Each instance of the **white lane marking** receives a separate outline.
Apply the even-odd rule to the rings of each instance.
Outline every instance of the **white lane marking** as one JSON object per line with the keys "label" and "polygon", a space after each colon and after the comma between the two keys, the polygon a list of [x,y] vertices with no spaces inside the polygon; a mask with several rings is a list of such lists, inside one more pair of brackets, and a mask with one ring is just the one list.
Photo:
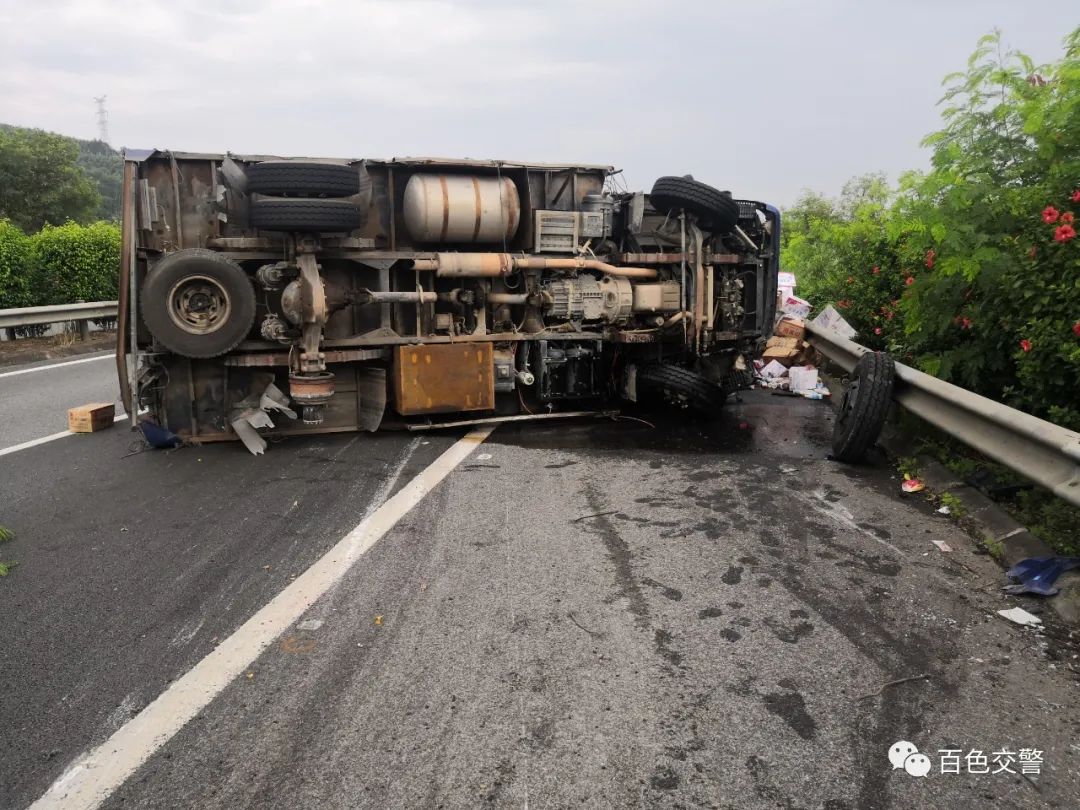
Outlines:
{"label": "white lane marking", "polygon": [[0,378],[27,374],[77,364],[87,363],[98,360],[116,358],[113,353],[56,363],[8,372],[0,372]]}
{"label": "white lane marking", "polygon": [[331,549],[191,669],[103,743],[76,759],[29,810],[94,810],[131,776],[145,761],[203,709],[326,592],[339,582],[352,565],[485,440],[495,426],[485,426],[468,433],[354,528]]}
{"label": "white lane marking", "polygon": [[[0,456],[2,456],[24,450],[75,434],[71,431],[66,430],[1,449],[0,450]],[[122,413],[114,417],[114,423],[128,418],[127,414]]]}

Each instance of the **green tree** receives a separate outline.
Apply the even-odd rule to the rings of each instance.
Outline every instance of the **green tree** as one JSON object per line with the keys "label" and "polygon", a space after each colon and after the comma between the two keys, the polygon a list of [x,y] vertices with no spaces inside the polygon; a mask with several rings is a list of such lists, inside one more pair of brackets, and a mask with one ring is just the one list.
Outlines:
{"label": "green tree", "polygon": [[77,164],[78,146],[74,140],[40,130],[13,128],[0,128],[0,217],[9,219],[26,232],[35,231],[47,224],[59,224],[69,220],[84,222],[92,218],[100,203],[101,197],[93,182]]}
{"label": "green tree", "polygon": [[30,240],[17,226],[5,219],[0,219],[0,309],[31,306],[30,275]]}
{"label": "green tree", "polygon": [[89,141],[78,140],[79,151],[78,164],[95,184],[101,199],[94,216],[98,220],[119,221],[121,212],[121,199],[123,160],[121,155],[107,144],[98,140]]}

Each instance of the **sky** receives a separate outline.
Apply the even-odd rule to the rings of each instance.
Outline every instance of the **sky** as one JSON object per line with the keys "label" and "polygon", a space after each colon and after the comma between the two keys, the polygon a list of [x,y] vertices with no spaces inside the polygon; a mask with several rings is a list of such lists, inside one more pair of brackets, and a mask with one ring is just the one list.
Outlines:
{"label": "sky", "polygon": [[1066,1],[1036,8],[1020,0],[729,0],[671,2],[627,0],[337,0],[138,0],[0,0],[0,122],[93,138],[97,131],[95,96],[107,96],[110,142],[117,147],[354,158],[417,155],[610,164],[623,169],[628,188],[647,190],[658,175],[688,174],[741,196],[788,206],[806,187],[835,196],[850,176],[884,170],[892,181],[902,170],[926,167],[928,155],[918,142],[940,124],[941,78],[962,68],[980,36],[1000,27],[1008,44],[1045,63],[1061,56],[1061,39],[1080,22],[1080,8]]}

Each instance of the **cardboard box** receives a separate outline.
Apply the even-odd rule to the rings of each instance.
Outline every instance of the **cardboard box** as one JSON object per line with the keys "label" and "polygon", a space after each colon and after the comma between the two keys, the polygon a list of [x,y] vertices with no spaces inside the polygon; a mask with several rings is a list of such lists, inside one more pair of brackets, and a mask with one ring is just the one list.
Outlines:
{"label": "cardboard box", "polygon": [[115,405],[111,403],[91,403],[69,409],[68,414],[69,431],[79,433],[87,433],[94,432],[113,426],[115,418]]}
{"label": "cardboard box", "polygon": [[818,370],[814,368],[810,368],[801,366],[794,366],[789,370],[790,390],[794,392],[812,391],[816,388],[818,381]]}
{"label": "cardboard box", "polygon": [[773,335],[794,338],[800,340],[804,339],[806,330],[805,321],[799,318],[784,316],[776,325]]}
{"label": "cardboard box", "polygon": [[808,317],[812,308],[811,303],[792,294],[783,297],[781,304],[781,310],[784,314],[803,319]]}
{"label": "cardboard box", "polygon": [[796,349],[800,348],[800,340],[794,337],[774,336],[768,339],[766,345],[766,349]]}
{"label": "cardboard box", "polygon": [[788,348],[780,346],[767,347],[761,358],[767,363],[775,361],[788,368],[795,363],[800,354],[800,349],[796,347]]}
{"label": "cardboard box", "polygon": [[815,326],[835,331],[850,340],[854,340],[857,335],[856,331],[840,314],[832,305],[828,305],[812,322]]}

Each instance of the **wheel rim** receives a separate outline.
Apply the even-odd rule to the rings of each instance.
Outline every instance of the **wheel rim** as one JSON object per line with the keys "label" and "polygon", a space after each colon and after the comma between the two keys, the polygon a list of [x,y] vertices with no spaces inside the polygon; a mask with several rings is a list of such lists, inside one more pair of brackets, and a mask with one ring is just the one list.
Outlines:
{"label": "wheel rim", "polygon": [[859,390],[859,377],[852,380],[844,394],[841,405],[839,416],[839,422],[844,423],[854,410],[857,402]]}
{"label": "wheel rim", "polygon": [[181,329],[190,334],[201,335],[215,332],[227,322],[231,311],[231,300],[229,294],[219,282],[209,277],[200,275],[186,277],[173,286],[168,297],[170,318]]}

